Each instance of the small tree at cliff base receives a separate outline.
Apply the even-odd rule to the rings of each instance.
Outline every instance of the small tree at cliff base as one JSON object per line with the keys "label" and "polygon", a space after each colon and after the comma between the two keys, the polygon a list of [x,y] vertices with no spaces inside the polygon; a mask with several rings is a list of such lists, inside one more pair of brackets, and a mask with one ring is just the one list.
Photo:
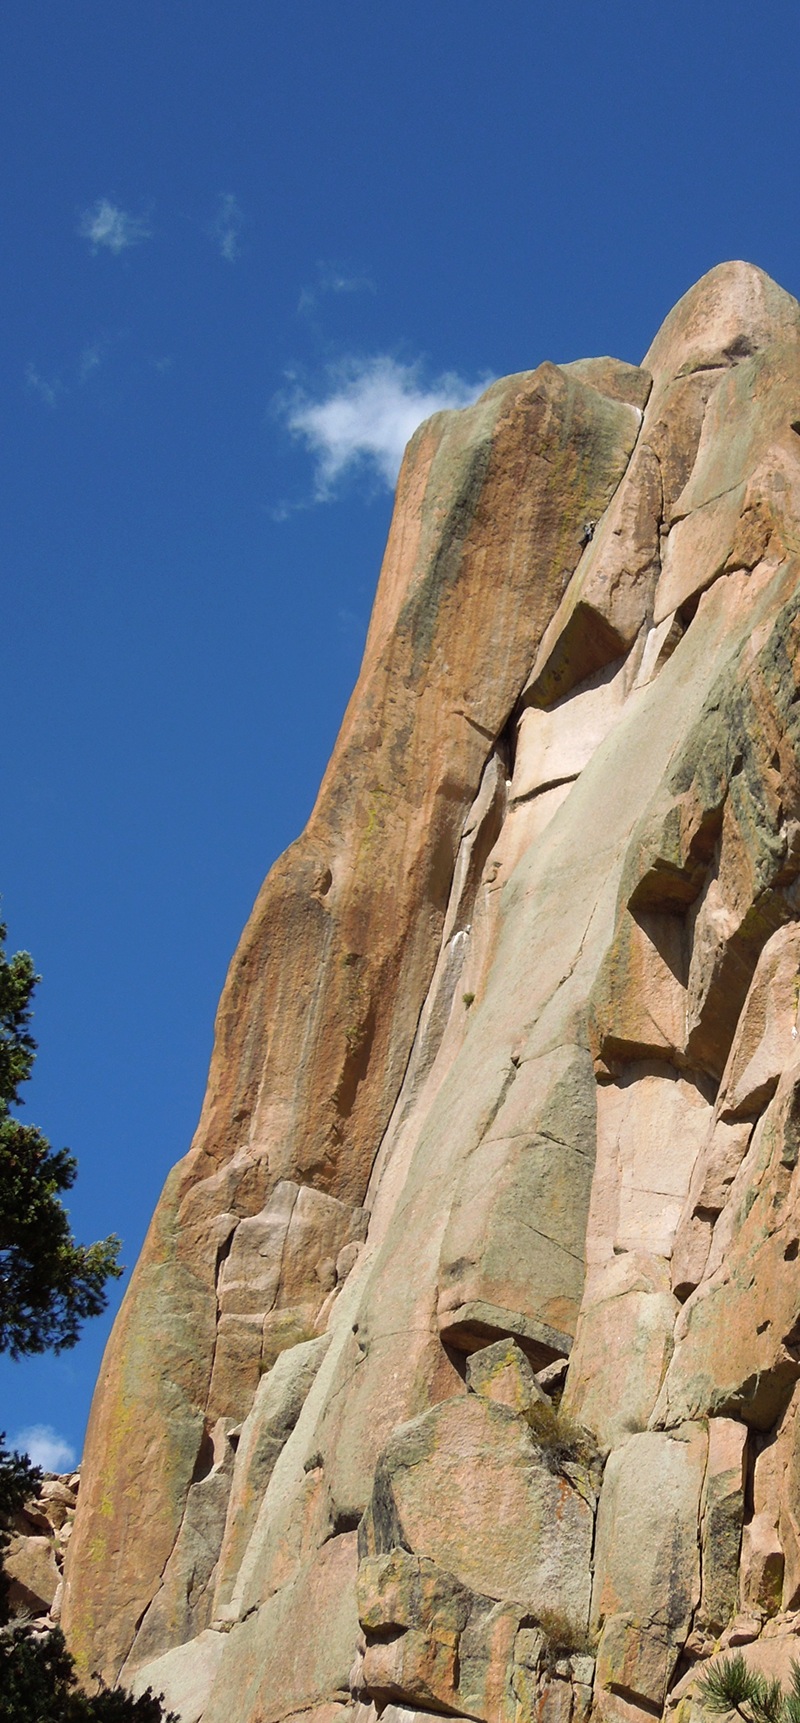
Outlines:
{"label": "small tree at cliff base", "polygon": [[160,1700],[149,1689],[137,1699],[121,1689],[103,1689],[92,1696],[78,1689],[72,1660],[59,1629],[38,1636],[25,1627],[17,1626],[0,1632],[0,1723],[179,1723],[175,1713],[165,1714]]}
{"label": "small tree at cliff base", "polygon": [[107,1301],[106,1284],[121,1273],[117,1260],[120,1242],[113,1236],[87,1247],[75,1243],[61,1197],[74,1183],[77,1163],[67,1150],[54,1151],[38,1127],[23,1125],[11,1112],[22,1105],[20,1087],[30,1076],[37,1046],[30,1032],[32,995],[39,979],[29,955],[23,951],[7,960],[5,946],[6,927],[0,922],[0,1349],[15,1358],[49,1349],[59,1351],[76,1343],[81,1321],[102,1311]]}
{"label": "small tree at cliff base", "polygon": [[[27,952],[5,957],[5,926],[0,922],[0,1349],[15,1358],[49,1349],[59,1351],[76,1343],[81,1321],[105,1308],[107,1282],[122,1272],[117,1262],[119,1243],[114,1236],[88,1247],[75,1244],[61,1197],[74,1183],[77,1165],[67,1150],[54,1151],[36,1126],[23,1126],[11,1111],[21,1105],[20,1087],[30,1076],[37,1046],[30,1032],[32,994],[39,979]],[[8,1585],[1,1565],[10,1521],[37,1490],[42,1474],[25,1455],[9,1452],[0,1432],[0,1723],[179,1723],[150,1690],[136,1699],[123,1690],[102,1689],[90,1695],[79,1688],[72,1658],[59,1629],[41,1631],[24,1622],[8,1623]]]}

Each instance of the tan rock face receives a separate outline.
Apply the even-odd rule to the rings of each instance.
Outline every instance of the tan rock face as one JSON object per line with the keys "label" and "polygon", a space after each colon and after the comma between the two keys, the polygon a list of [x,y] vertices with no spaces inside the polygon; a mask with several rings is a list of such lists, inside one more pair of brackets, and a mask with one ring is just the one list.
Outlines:
{"label": "tan rock face", "polygon": [[702,1589],[699,1618],[705,1631],[715,1636],[728,1624],[735,1613],[738,1599],[739,1564],[745,1504],[747,1441],[747,1432],[743,1424],[727,1419],[710,1419],[708,1426],[708,1457],[700,1512]]}
{"label": "tan rock face", "polygon": [[640,369],[609,359],[540,368],[494,385],[474,408],[423,425],[407,451],[361,674],[307,830],[269,874],[234,959],[220,1007],[208,1092],[192,1151],[170,1176],[105,1360],[93,1407],[63,1615],[78,1661],[143,1687],[158,1674],[186,1723],[412,1723],[435,1712],[493,1723],[630,1723],[694,1701],[686,1669],[720,1645],[787,1646],[800,1604],[800,932],[800,307],[755,268],[733,263],[711,272],[671,312]]}

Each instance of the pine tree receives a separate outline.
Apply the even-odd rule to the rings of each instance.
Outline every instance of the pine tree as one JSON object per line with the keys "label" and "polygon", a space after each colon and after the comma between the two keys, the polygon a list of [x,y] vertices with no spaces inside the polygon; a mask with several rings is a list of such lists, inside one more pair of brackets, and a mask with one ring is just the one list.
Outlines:
{"label": "pine tree", "polygon": [[113,1236],[87,1247],[75,1244],[60,1196],[74,1184],[77,1162],[66,1149],[54,1151],[39,1128],[22,1124],[12,1111],[23,1105],[19,1088],[30,1077],[37,1047],[30,1030],[32,996],[39,980],[29,955],[22,951],[7,960],[4,946],[6,927],[0,922],[0,1349],[15,1358],[49,1349],[59,1351],[76,1343],[82,1319],[101,1313],[107,1301],[106,1284],[122,1272],[117,1262],[120,1241]]}
{"label": "pine tree", "polygon": [[730,1716],[733,1712],[745,1723],[800,1723],[800,1664],[793,1659],[789,1686],[785,1691],[779,1679],[768,1679],[749,1669],[742,1653],[719,1660],[697,1684],[697,1692],[701,1703],[708,1712],[717,1716]]}
{"label": "pine tree", "polygon": [[[22,1125],[11,1110],[22,1106],[20,1087],[30,1076],[37,1048],[30,1030],[32,994],[39,980],[29,954],[21,952],[7,960],[4,945],[7,928],[0,922],[0,1349],[15,1358],[51,1349],[57,1352],[76,1343],[81,1321],[104,1310],[107,1282],[122,1272],[117,1262],[119,1242],[114,1236],[88,1247],[76,1245],[60,1197],[73,1185],[77,1163],[67,1150],[54,1151],[38,1127]],[[43,1475],[26,1456],[8,1450],[0,1432],[0,1723],[179,1723],[150,1689],[136,1700],[124,1690],[104,1688],[90,1695],[79,1688],[72,1659],[60,1630],[38,1631],[25,1622],[8,1623],[7,1582],[1,1566],[9,1519],[34,1495]]]}

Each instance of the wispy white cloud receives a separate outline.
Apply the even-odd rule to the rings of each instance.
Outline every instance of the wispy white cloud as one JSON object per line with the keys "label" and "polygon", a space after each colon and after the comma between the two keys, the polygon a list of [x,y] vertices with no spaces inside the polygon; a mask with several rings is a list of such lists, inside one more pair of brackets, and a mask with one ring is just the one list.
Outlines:
{"label": "wispy white cloud", "polygon": [[281,403],[291,435],[305,443],[315,462],[315,488],[317,501],[329,500],[340,480],[359,467],[376,475],[390,489],[394,487],[406,444],[421,422],[439,410],[469,406],[488,385],[488,377],[474,384],[451,372],[424,383],[421,364],[405,365],[387,354],[363,360],[350,359],[328,372],[328,386],[319,398],[313,399],[299,389]]}
{"label": "wispy white cloud", "polygon": [[106,343],[101,339],[97,339],[84,347],[80,355],[78,371],[80,383],[85,383],[96,370],[100,367],[105,353]]}
{"label": "wispy white cloud", "polygon": [[38,370],[34,364],[30,363],[26,366],[25,378],[27,387],[33,393],[46,405],[52,409],[56,406],[59,398],[63,392],[63,387],[60,378],[46,379]]}
{"label": "wispy white cloud", "polygon": [[321,286],[322,290],[338,294],[343,293],[347,294],[365,291],[375,293],[376,289],[374,281],[365,275],[349,274],[331,265],[320,265]]}
{"label": "wispy white cloud", "polygon": [[99,198],[96,203],[81,214],[77,232],[90,242],[93,252],[105,247],[116,255],[151,236],[152,231],[144,217],[134,215],[123,210],[106,198]]}
{"label": "wispy white cloud", "polygon": [[295,513],[307,511],[313,504],[307,499],[298,500],[291,500],[284,498],[275,504],[265,505],[266,512],[271,520],[277,523],[282,523],[292,517]]}
{"label": "wispy white cloud", "polygon": [[237,199],[232,193],[220,194],[215,219],[208,231],[216,243],[222,257],[229,262],[234,263],[241,254],[241,236],[244,224],[244,216]]}
{"label": "wispy white cloud", "polygon": [[350,271],[330,262],[320,261],[317,265],[317,279],[313,286],[304,287],[301,291],[297,308],[299,314],[307,314],[313,310],[321,296],[327,294],[353,294],[361,292],[376,293],[376,286],[373,280],[365,275]]}
{"label": "wispy white cloud", "polygon": [[19,1431],[11,1442],[11,1448],[16,1451],[27,1453],[33,1463],[41,1467],[44,1471],[61,1472],[71,1469],[75,1463],[75,1451],[50,1425],[36,1424]]}

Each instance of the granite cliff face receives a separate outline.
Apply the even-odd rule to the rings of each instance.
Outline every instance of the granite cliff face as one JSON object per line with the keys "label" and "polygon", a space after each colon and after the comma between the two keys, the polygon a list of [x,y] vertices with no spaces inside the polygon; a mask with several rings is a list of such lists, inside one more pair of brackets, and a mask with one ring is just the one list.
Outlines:
{"label": "granite cliff face", "polygon": [[207,1098],[192,1150],[170,1175],[104,1362],[93,1409],[65,1590],[63,1625],[83,1667],[164,1691],[187,1723],[369,1723],[441,1712],[486,1723],[625,1723],[695,1708],[693,1678],[722,1647],[737,1644],[760,1670],[785,1671],[800,1629],[800,306],[759,271],[739,262],[714,269],[671,312],[640,368],[607,359],[541,367],[495,384],[474,407],[427,422],[407,450],[362,670],[308,829],[268,875],[221,998]]}

